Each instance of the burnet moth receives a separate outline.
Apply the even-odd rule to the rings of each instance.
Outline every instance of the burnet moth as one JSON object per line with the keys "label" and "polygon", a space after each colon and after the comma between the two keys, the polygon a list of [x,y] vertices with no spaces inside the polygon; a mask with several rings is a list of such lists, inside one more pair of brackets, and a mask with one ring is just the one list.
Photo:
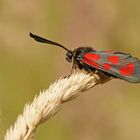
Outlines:
{"label": "burnet moth", "polygon": [[115,78],[119,78],[128,82],[135,83],[139,83],[140,81],[140,61],[138,58],[134,57],[127,53],[119,52],[110,52],[94,50],[93,48],[89,47],[81,47],[77,48],[72,51],[60,44],[30,33],[30,37],[31,37],[37,41],[43,43],[45,43],[58,46],[66,50],[66,60],[71,63],[72,63],[72,69],[79,68],[79,69],[83,69],[89,72],[94,73],[96,72],[100,74],[109,78],[111,77]]}

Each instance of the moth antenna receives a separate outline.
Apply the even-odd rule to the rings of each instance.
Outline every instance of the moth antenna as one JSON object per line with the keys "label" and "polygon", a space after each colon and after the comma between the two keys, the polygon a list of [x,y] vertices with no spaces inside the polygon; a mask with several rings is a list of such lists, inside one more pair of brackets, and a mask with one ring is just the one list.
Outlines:
{"label": "moth antenna", "polygon": [[47,39],[39,36],[37,35],[35,35],[30,32],[30,37],[31,37],[35,40],[39,42],[49,44],[58,46],[66,50],[67,51],[71,51],[67,49],[67,48],[60,44]]}

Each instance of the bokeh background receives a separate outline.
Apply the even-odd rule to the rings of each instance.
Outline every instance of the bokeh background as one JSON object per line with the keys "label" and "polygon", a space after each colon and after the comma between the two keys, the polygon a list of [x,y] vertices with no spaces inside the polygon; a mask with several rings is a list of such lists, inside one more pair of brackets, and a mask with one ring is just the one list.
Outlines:
{"label": "bokeh background", "polygon": [[[43,36],[58,42],[71,49],[81,46],[93,46],[93,48],[101,50],[108,50],[128,52],[140,58],[140,7],[139,9],[140,1],[136,0],[81,0],[23,0],[0,0],[0,138],[2,140],[7,128],[14,123],[19,113],[21,114],[25,103],[32,101],[35,95],[38,94],[40,90],[47,89],[50,84],[61,76],[69,75],[70,71],[70,65],[65,60],[65,52],[61,49],[53,46],[37,43],[29,37],[29,31]],[[62,110],[56,116],[52,118],[46,123],[41,125],[36,132],[36,139],[47,140],[45,139],[58,140],[70,139],[77,140],[140,140],[140,84],[131,84],[121,80],[113,80],[103,85],[99,85],[86,92],[76,99],[63,105]]]}

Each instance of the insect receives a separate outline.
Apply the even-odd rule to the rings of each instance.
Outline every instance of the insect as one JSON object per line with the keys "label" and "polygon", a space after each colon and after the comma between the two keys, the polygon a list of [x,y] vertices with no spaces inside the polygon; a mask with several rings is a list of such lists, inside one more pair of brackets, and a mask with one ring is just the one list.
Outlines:
{"label": "insect", "polygon": [[93,48],[89,47],[81,47],[77,48],[72,51],[60,44],[30,33],[30,37],[31,37],[37,41],[43,43],[45,43],[58,46],[62,48],[66,51],[66,60],[71,63],[72,63],[72,69],[77,69],[75,68],[83,69],[89,72],[94,73],[96,72],[106,79],[113,78],[118,78],[124,80],[128,82],[135,83],[139,83],[140,81],[140,61],[138,58],[134,57],[127,53],[119,52],[110,52],[94,50]]}

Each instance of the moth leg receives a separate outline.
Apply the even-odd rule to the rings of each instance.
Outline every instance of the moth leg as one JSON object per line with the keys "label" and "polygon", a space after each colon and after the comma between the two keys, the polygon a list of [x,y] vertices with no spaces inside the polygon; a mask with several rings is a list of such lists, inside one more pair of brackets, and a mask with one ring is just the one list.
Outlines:
{"label": "moth leg", "polygon": [[89,66],[83,63],[84,64],[82,64],[84,69],[90,73],[95,74],[95,77],[98,82],[98,83],[103,84],[111,80],[112,79],[114,78],[108,74],[96,69]]}
{"label": "moth leg", "polygon": [[97,70],[93,68],[94,69],[89,68],[91,67],[83,63],[81,64],[82,66],[82,68],[90,74],[95,74],[95,79],[98,85],[98,83],[100,83],[101,78],[96,71],[97,71]]}
{"label": "moth leg", "polygon": [[74,60],[72,60],[71,69],[70,70],[70,74],[69,75],[64,77],[65,78],[67,78],[71,76],[71,75],[74,71],[75,68],[76,70],[76,63],[75,65]]}
{"label": "moth leg", "polygon": [[77,67],[75,60],[73,58],[71,66],[71,69],[70,76],[73,72]]}
{"label": "moth leg", "polygon": [[113,77],[108,75],[104,73],[102,73],[101,80],[100,79],[100,84],[103,84],[111,80],[112,78],[113,80]]}

